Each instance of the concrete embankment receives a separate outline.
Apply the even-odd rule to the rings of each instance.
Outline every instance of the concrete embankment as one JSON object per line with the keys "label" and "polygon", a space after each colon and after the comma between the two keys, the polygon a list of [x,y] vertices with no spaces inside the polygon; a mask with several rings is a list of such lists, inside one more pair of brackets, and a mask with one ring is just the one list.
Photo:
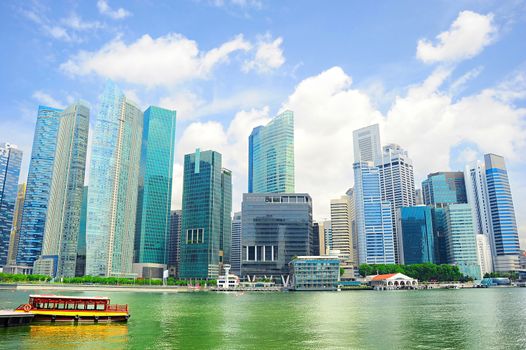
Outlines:
{"label": "concrete embankment", "polygon": [[203,288],[199,289],[190,288],[185,286],[117,286],[95,285],[60,284],[5,284],[0,285],[0,289],[17,290],[22,291],[26,290],[28,291],[35,290],[58,291],[89,291],[120,292],[143,292],[150,293],[152,292],[167,293],[190,292],[204,290],[208,290]]}

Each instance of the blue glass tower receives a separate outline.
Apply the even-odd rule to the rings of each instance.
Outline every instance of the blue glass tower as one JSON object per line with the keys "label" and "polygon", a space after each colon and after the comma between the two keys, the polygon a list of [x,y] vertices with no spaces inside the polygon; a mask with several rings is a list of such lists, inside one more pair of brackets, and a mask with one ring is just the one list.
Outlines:
{"label": "blue glass tower", "polygon": [[170,231],[170,219],[173,165],[175,149],[176,113],[177,112],[157,107],[151,106],[144,113],[144,121],[141,156],[137,210],[137,220],[135,238],[135,247],[134,262],[141,263],[168,264],[167,247]]}
{"label": "blue glass tower", "polygon": [[17,201],[18,183],[19,176],[23,153],[16,146],[6,143],[0,143],[0,267],[5,266],[8,262],[8,255],[11,231],[13,224],[14,212]]}
{"label": "blue glass tower", "polygon": [[254,128],[249,138],[249,154],[248,193],[294,193],[294,117],[292,111],[286,111],[277,116],[265,126],[259,126]]}
{"label": "blue glass tower", "polygon": [[491,232],[493,240],[493,250],[495,271],[510,271],[519,269],[519,257],[520,251],[517,226],[509,181],[505,162],[503,157],[493,154],[487,154],[484,156],[485,164],[485,171],[491,226]]}
{"label": "blue glass tower", "polygon": [[387,201],[382,201],[382,197],[380,181],[380,171],[378,167],[373,166],[373,162],[357,162],[353,164],[355,187],[354,185],[356,228],[357,228],[359,264],[395,264],[395,252],[392,221],[391,207],[391,203]]}
{"label": "blue glass tower", "polygon": [[435,263],[434,254],[434,242],[432,221],[431,208],[426,206],[415,206],[413,207],[401,207],[399,215],[398,223],[400,235],[400,250],[402,254],[400,254],[400,264]]}
{"label": "blue glass tower", "polygon": [[436,172],[428,175],[428,178],[422,182],[422,188],[425,205],[457,203],[467,203],[467,198],[466,189],[463,172]]}
{"label": "blue glass tower", "polygon": [[25,199],[23,208],[17,257],[16,261],[18,265],[32,267],[34,262],[41,253],[43,241],[52,177],[57,138],[60,122],[62,110],[43,106],[39,106],[28,176]]}

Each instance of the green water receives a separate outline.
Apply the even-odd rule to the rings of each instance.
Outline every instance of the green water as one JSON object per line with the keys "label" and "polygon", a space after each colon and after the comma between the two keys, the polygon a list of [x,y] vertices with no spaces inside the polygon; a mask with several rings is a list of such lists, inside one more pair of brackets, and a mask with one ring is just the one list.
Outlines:
{"label": "green water", "polygon": [[[98,325],[33,325],[28,327],[0,329],[0,349],[53,349],[57,348],[102,349],[106,348],[161,349],[429,349],[526,349],[526,288],[373,292],[369,291],[339,292],[268,293],[131,293],[125,292],[77,293],[69,292],[68,295],[109,295],[114,303],[129,303],[132,316],[128,324]],[[0,291],[0,309],[13,308],[27,301],[28,292]]]}

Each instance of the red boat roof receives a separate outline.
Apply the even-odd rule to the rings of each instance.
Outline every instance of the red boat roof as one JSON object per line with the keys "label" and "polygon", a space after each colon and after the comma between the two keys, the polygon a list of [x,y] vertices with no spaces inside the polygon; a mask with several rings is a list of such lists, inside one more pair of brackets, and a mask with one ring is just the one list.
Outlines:
{"label": "red boat roof", "polygon": [[109,298],[107,297],[94,296],[92,297],[74,296],[70,296],[50,295],[30,295],[30,298],[39,298],[58,299],[71,299],[90,300],[109,300]]}

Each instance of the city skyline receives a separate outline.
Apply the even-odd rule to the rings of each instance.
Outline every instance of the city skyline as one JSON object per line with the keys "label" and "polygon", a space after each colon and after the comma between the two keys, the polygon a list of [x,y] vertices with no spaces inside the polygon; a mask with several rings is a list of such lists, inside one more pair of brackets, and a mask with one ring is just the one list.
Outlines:
{"label": "city skyline", "polygon": [[[97,6],[57,9],[45,1],[23,5],[8,3],[1,5],[14,16],[5,19],[6,30],[17,28],[12,19],[19,20],[22,38],[47,38],[58,47],[66,46],[65,53],[41,62],[40,71],[55,71],[56,83],[41,78],[42,83],[29,87],[20,82],[3,98],[19,101],[18,110],[6,106],[0,113],[1,140],[18,144],[25,154],[20,183],[27,173],[37,102],[58,102],[51,107],[64,107],[71,98],[83,97],[96,107],[104,79],[113,78],[133,100],[138,99],[142,109],[152,104],[181,111],[181,123],[177,135],[172,208],[180,208],[182,193],[182,155],[196,148],[217,150],[224,155],[224,165],[233,171],[234,210],[240,210],[241,197],[247,182],[246,138],[254,126],[266,124],[272,116],[286,109],[294,110],[296,129],[296,191],[309,192],[313,199],[315,219],[329,218],[329,199],[341,196],[352,184],[352,146],[343,138],[349,138],[348,131],[378,122],[385,141],[399,144],[408,151],[415,167],[415,183],[419,184],[429,172],[454,170],[462,171],[467,162],[482,158],[483,153],[495,153],[506,157],[521,237],[524,241],[526,185],[523,181],[524,163],[520,156],[524,149],[524,88],[519,78],[524,76],[524,56],[518,48],[523,47],[524,28],[519,25],[523,19],[511,16],[525,4],[500,6],[496,3],[472,4],[459,3],[445,8],[438,4],[428,5],[418,22],[416,34],[408,35],[406,27],[388,27],[403,10],[423,10],[417,6],[401,4],[377,35],[386,35],[387,28],[400,35],[400,48],[387,47],[394,53],[390,61],[383,61],[365,50],[364,39],[349,31],[349,46],[315,59],[309,57],[294,31],[278,26],[284,14],[294,10],[291,3],[284,7],[261,1],[261,8],[236,6],[226,3],[222,8],[203,3],[186,3],[178,5],[217,20],[238,15],[243,18],[240,25],[229,24],[213,40],[186,23],[172,30],[161,25],[150,33],[142,24],[141,5],[109,1],[112,9],[125,8],[131,16],[115,20],[97,12]],[[214,48],[223,48],[219,61],[200,61],[195,73],[175,77],[152,74],[149,81],[136,74],[126,77],[117,72],[112,60],[148,48],[155,54],[173,52],[173,47],[192,40],[205,56]],[[80,24],[95,26],[100,36],[95,37],[72,27],[74,13]],[[69,35],[69,42],[44,30],[52,20]],[[436,38],[441,32],[460,42],[468,40],[472,45],[456,46],[442,37]],[[278,60],[257,60],[259,52],[277,53]],[[115,32],[117,26],[133,30],[118,39]],[[13,69],[14,63],[5,63],[7,67],[23,76],[28,69]],[[328,173],[306,170],[325,166],[332,169]],[[391,5],[386,6],[375,20],[384,19]],[[332,179],[326,186],[319,186],[321,175]],[[354,19],[353,6],[340,10]],[[273,17],[269,25],[259,18],[261,14]],[[300,23],[308,17],[300,11],[295,23]],[[38,17],[41,23],[34,29],[28,28]],[[363,49],[353,56],[349,52],[350,47]],[[45,57],[48,49],[39,46],[37,51]],[[336,143],[349,152],[334,151]],[[496,57],[506,57],[505,63],[497,64]],[[227,76],[233,78],[220,85],[218,81]],[[414,65],[399,73],[400,65]],[[225,94],[213,94],[221,86]],[[446,126],[446,117],[455,122]],[[108,63],[106,69],[101,68],[100,62]],[[334,11],[323,9],[334,17]],[[259,86],[251,80],[263,81]],[[399,69],[386,70],[393,65]],[[247,87],[248,94],[240,94]],[[502,142],[491,142],[496,137]]]}

